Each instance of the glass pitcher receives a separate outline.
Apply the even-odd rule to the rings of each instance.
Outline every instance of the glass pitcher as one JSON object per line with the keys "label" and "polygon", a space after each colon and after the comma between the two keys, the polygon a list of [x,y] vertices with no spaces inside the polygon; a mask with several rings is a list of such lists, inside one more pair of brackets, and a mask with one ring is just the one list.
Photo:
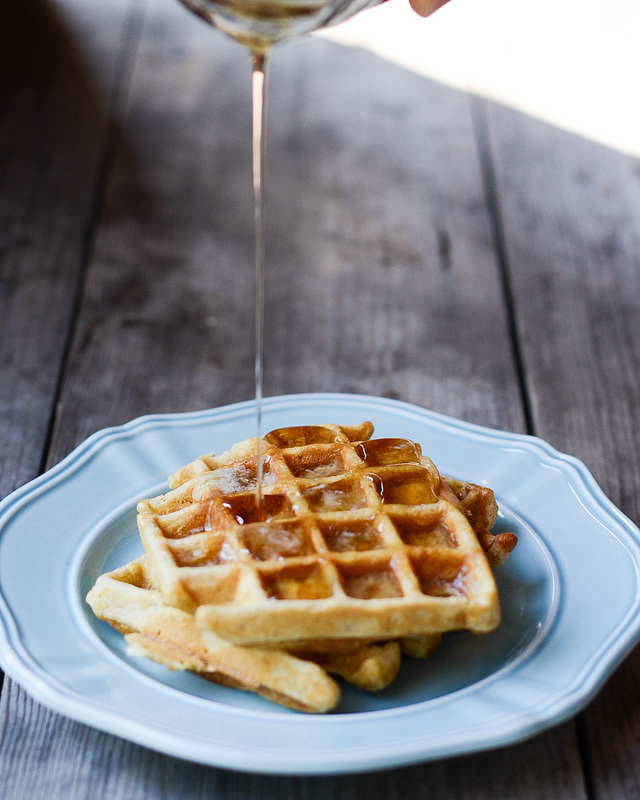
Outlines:
{"label": "glass pitcher", "polygon": [[266,53],[277,43],[306,34],[323,27],[342,21],[365,9],[379,4],[382,0],[180,0],[184,5],[213,26],[244,45],[254,53]]}

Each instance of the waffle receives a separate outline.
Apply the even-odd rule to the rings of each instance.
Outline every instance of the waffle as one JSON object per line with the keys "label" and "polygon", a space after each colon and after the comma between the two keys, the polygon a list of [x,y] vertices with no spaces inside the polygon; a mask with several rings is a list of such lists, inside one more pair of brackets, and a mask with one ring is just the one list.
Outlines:
{"label": "waffle", "polygon": [[498,507],[492,490],[488,488],[446,476],[442,476],[443,484],[443,491],[451,490],[451,501],[457,503],[469,521],[477,536],[491,566],[498,567],[502,565],[516,546],[518,540],[516,534],[509,532],[502,532],[494,535],[490,532],[496,521],[498,513]]}
{"label": "waffle", "polygon": [[200,630],[191,615],[167,605],[157,591],[150,587],[144,557],[99,578],[87,597],[87,601],[96,615],[125,634],[129,654],[147,657],[174,670],[190,670],[220,684],[255,692],[282,705],[301,711],[320,713],[333,709],[341,697],[340,688],[324,669],[314,663],[280,651],[238,647],[209,632]]}
{"label": "waffle", "polygon": [[138,525],[146,553],[151,579],[169,605],[195,614],[197,625],[234,643],[275,646],[317,639],[383,641],[436,635],[449,630],[466,629],[482,634],[495,628],[501,616],[492,569],[470,522],[469,497],[459,496],[415,443],[402,439],[370,439],[374,427],[365,422],[359,426],[312,425],[275,430],[263,438],[263,503],[256,504],[256,439],[245,440],[221,456],[204,455],[169,478],[170,492],[138,503]]}
{"label": "waffle", "polygon": [[388,687],[396,677],[400,668],[403,650],[399,642],[395,641],[390,641],[361,646],[357,645],[347,650],[301,652],[300,656],[313,661],[330,673],[341,677],[358,688],[368,692],[378,692]]}
{"label": "waffle", "polygon": [[398,642],[371,644],[343,642],[328,650],[319,642],[307,642],[305,648],[294,655],[278,650],[263,650],[232,645],[214,634],[198,628],[192,615],[167,605],[149,581],[144,556],[120,568],[100,576],[87,596],[87,601],[95,614],[125,635],[129,655],[149,658],[174,670],[188,670],[223,685],[255,692],[282,705],[302,711],[320,713],[331,710],[338,702],[341,694],[338,686],[326,673],[336,674],[364,691],[374,692],[384,689],[395,679],[401,665],[401,650]]}

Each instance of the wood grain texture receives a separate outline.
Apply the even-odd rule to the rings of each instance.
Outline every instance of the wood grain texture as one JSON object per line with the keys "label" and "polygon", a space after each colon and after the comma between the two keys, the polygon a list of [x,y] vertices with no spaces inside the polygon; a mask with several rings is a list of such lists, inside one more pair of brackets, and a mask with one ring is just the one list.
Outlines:
{"label": "wood grain texture", "polygon": [[[128,1],[98,2],[89,14],[80,2],[47,3],[42,0],[8,0],[0,6],[0,91],[3,97],[0,118],[0,148],[3,156],[0,183],[0,413],[4,434],[0,439],[0,497],[36,475],[40,467],[73,315],[96,198],[97,187],[108,144],[112,113],[112,98],[125,48]],[[108,25],[97,25],[99,19],[108,19]],[[85,54],[94,56],[88,63]]]}
{"label": "wood grain texture", "polygon": [[[573,731],[566,725],[532,741],[502,750],[427,764],[361,775],[296,778],[245,774],[206,767],[162,755],[53,714],[34,702],[12,682],[3,694],[3,704],[12,721],[12,729],[5,732],[0,749],[0,774],[2,778],[3,800],[49,800],[53,797],[68,800],[85,800],[107,796],[115,800],[247,800],[254,798],[264,800],[371,800],[377,798],[388,800],[434,800],[440,798],[463,800],[471,796],[480,800],[513,800],[524,797],[530,800],[587,800],[579,761],[565,745]],[[540,764],[545,764],[545,774],[541,774]]]}
{"label": "wood grain texture", "polygon": [[69,372],[59,409],[59,420],[52,458],[57,459],[93,430],[147,412],[195,409],[251,396],[253,347],[252,223],[250,146],[249,63],[241,48],[219,37],[176,3],[155,4],[137,55],[125,120],[116,152],[101,222],[95,241],[69,366]]}
{"label": "wood grain texture", "polygon": [[[494,345],[507,338],[504,312],[467,98],[395,68],[367,54],[321,41],[306,40],[277,50],[272,63],[267,116],[267,226],[265,394],[321,390],[358,391],[395,396],[480,422],[518,430],[523,426],[509,348]],[[128,111],[88,275],[69,374],[60,406],[54,460],[104,423],[120,422],[137,413],[202,408],[253,396],[253,300],[249,69],[247,54],[174,4],[156,3],[138,53]]]}
{"label": "wood grain texture", "polygon": [[[583,459],[607,494],[632,520],[640,521],[640,164],[638,160],[492,105],[487,115],[494,159],[502,220],[514,294],[518,332],[534,414],[536,432],[559,448]],[[640,791],[637,764],[640,757],[640,650],[634,651],[585,714],[594,795],[598,798],[635,798]]]}
{"label": "wood grain texture", "polygon": [[491,130],[496,156],[502,217],[517,316],[519,342],[522,349],[538,434],[583,459],[612,499],[633,518],[640,519],[638,492],[640,458],[638,451],[640,413],[638,376],[640,361],[640,161],[492,105]]}
{"label": "wood grain texture", "polygon": [[519,430],[523,426],[509,347],[494,347],[497,336],[505,344],[507,335],[491,230],[485,206],[468,99],[364,52],[318,42],[292,46],[286,58],[274,62],[269,117],[271,171],[270,215],[275,222],[268,252],[272,260],[266,295],[273,309],[267,334],[267,353],[279,354],[266,364],[267,391],[334,389],[399,397],[468,419]]}
{"label": "wood grain texture", "polygon": [[[51,3],[39,0],[4,2],[0,8],[0,90],[3,100],[0,116],[0,150],[3,158],[0,173],[0,427],[0,498],[38,474],[43,464],[62,371],[75,318],[77,296],[84,270],[88,241],[99,202],[102,171],[108,158],[118,87],[125,76],[127,46],[135,32],[132,22],[141,14],[126,0],[96,3],[88,14],[83,4],[69,0]],[[109,22],[101,28],[96,21]]]}

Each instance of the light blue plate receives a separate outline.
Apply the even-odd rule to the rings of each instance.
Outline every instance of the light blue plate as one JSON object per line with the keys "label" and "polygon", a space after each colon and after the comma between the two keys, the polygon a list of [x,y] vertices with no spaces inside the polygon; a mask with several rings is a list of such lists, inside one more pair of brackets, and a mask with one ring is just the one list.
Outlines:
{"label": "light blue plate", "polygon": [[165,476],[203,452],[223,452],[235,442],[256,434],[253,402],[197,413],[149,416],[95,434],[49,472],[7,497],[0,505],[0,660],[4,669],[41,702],[70,717],[163,752],[207,764],[255,772],[297,774],[356,772],[461,754],[513,743],[562,721],[583,708],[640,636],[639,592],[640,532],[602,493],[583,464],[535,438],[498,432],[458,421],[401,402],[357,395],[314,394],[271,398],[264,402],[264,431],[287,425],[372,420],[378,436],[406,437],[418,441],[443,472],[493,487],[501,509],[497,529],[516,531],[520,544],[497,574],[503,610],[503,624],[491,635],[449,634],[435,655],[423,662],[406,659],[398,680],[386,691],[372,696],[346,686],[338,711],[323,718],[294,713],[249,694],[218,686],[191,674],[171,672],[144,659],[132,659],[125,655],[121,636],[93,616],[83,599],[98,575],[142,553],[135,525],[136,500],[166,490]]}

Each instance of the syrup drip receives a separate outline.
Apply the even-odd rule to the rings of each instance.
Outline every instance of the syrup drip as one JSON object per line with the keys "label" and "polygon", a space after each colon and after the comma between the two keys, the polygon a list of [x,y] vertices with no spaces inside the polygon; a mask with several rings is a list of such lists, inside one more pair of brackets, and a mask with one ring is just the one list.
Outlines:
{"label": "syrup drip", "polygon": [[255,399],[257,430],[256,463],[256,505],[261,507],[263,496],[263,471],[262,412],[263,376],[264,304],[264,262],[265,258],[264,237],[264,167],[265,145],[264,126],[266,106],[266,79],[268,59],[268,54],[254,52],[251,57],[252,61],[252,149],[255,239]]}

